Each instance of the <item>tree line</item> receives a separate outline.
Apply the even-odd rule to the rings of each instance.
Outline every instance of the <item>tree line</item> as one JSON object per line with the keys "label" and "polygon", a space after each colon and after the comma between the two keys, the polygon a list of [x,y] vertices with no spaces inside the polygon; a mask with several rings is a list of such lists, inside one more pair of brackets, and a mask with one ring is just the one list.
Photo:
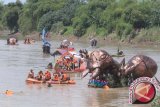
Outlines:
{"label": "tree line", "polygon": [[21,32],[25,34],[31,33],[32,31],[36,31],[40,32],[45,26],[49,31],[55,32],[59,32],[65,35],[69,34],[74,35],[80,37],[86,34],[89,34],[95,31],[95,35],[106,36],[111,33],[115,32],[118,38],[126,38],[129,34],[131,38],[135,38],[133,32],[137,30],[144,29],[148,29],[154,27],[160,27],[160,0],[28,0],[23,4],[18,0],[14,3],[3,4],[3,2],[0,3],[0,30],[8,29],[12,32],[17,32],[17,31]]}

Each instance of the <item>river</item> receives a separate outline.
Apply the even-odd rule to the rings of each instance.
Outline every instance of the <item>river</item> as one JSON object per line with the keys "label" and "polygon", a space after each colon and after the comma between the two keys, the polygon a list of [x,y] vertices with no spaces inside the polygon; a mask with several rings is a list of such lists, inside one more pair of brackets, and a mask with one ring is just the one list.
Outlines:
{"label": "river", "polygon": [[[54,58],[50,56],[44,56],[42,52],[41,42],[37,42],[31,45],[27,45],[23,44],[23,41],[19,41],[19,45],[13,46],[6,45],[6,41],[0,39],[0,75],[1,73],[0,80],[0,107],[129,107],[150,107],[150,105],[132,105],[128,104],[128,88],[115,88],[107,90],[103,89],[95,88],[90,88],[87,86],[88,78],[81,79],[76,77],[76,85],[52,85],[52,87],[48,87],[44,84],[40,85],[33,84],[28,86],[25,82],[29,69],[33,69],[36,73],[41,70],[45,71],[45,68],[48,63],[54,61]],[[144,54],[150,56],[157,62],[158,66],[160,66],[160,50],[152,49],[132,48],[128,48],[126,47],[122,49],[126,55],[126,60],[127,60],[136,54]],[[117,47],[111,46],[100,47],[112,54],[116,53]],[[88,47],[87,50],[92,50],[88,44],[75,43],[74,45],[78,51],[79,49]],[[59,41],[52,41],[52,47],[51,52],[53,52],[55,48],[59,46]],[[14,94],[11,96],[7,96],[4,94],[5,90],[13,90]],[[156,75],[160,80],[160,71]],[[121,61],[122,59],[120,58],[115,60]]]}

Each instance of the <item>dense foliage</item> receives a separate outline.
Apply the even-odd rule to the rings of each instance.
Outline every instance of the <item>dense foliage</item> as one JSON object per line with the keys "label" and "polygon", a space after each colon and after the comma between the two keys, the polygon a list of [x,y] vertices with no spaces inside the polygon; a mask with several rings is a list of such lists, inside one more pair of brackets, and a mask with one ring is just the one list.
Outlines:
{"label": "dense foliage", "polygon": [[7,26],[10,31],[14,31],[17,32],[19,27],[18,22],[20,13],[23,5],[22,4],[20,1],[15,2],[17,3],[10,3],[7,5],[3,5],[5,6],[1,8],[3,8],[3,15],[1,12],[2,16],[1,15],[2,19],[1,17],[2,21],[2,22],[4,26]]}
{"label": "dense foliage", "polygon": [[18,2],[6,4],[0,3],[0,22],[1,24],[0,29],[7,27],[10,31],[19,31],[25,34],[29,33],[33,31],[41,31],[45,26],[49,30],[55,32],[61,32],[61,34],[67,34],[74,35],[80,37],[84,35],[94,34],[95,35],[106,36],[111,33],[115,32],[118,38],[120,39],[129,37],[134,38],[133,32],[139,31],[141,29],[147,29],[160,26],[160,0],[28,0],[23,4],[18,0],[16,1]]}

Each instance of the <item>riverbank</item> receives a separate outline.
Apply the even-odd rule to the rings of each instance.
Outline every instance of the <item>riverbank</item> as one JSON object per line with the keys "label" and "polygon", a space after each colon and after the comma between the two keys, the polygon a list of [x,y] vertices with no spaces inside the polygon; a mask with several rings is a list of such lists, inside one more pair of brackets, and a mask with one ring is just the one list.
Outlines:
{"label": "riverbank", "polygon": [[[116,34],[111,34],[113,35],[109,35],[109,36],[104,38],[104,37],[99,36],[95,37],[98,41],[98,47],[102,47],[107,45],[112,46],[116,46],[123,49],[123,47],[137,48],[137,47],[141,48],[145,48],[160,49],[160,42],[149,41],[145,40],[147,41],[141,41],[138,39],[137,39],[138,37],[134,39],[130,42],[129,43],[127,39],[125,40],[119,40],[114,38],[114,35]],[[61,35],[57,35],[53,34],[53,37],[52,35],[51,40],[56,40],[61,41],[65,39],[67,39],[73,42],[73,43],[78,42],[87,44],[85,43],[88,43],[88,45],[90,41],[90,37],[88,36],[83,36],[79,38],[72,35],[65,36]]]}
{"label": "riverbank", "polygon": [[[116,34],[114,33],[111,34],[106,37],[98,36],[93,37],[96,38],[98,41],[98,47],[106,46],[107,45],[112,46],[116,46],[123,49],[123,47],[129,47],[138,48],[136,47],[143,48],[147,48],[160,49],[160,43],[159,39],[155,40],[155,41],[148,38],[145,38],[141,35],[144,35],[144,31],[142,31],[138,36],[131,40],[130,41],[127,39],[120,40],[116,38]],[[65,39],[67,39],[73,42],[73,43],[77,42],[84,43],[88,43],[88,45],[91,37],[92,39],[92,36],[89,36],[85,35],[81,37],[78,38],[78,37],[71,35],[62,35],[51,32],[50,31],[48,38],[50,40],[54,40],[61,41]],[[37,41],[40,41],[41,39],[40,35],[39,37],[39,32],[35,32],[37,31],[30,33],[29,35],[25,35],[25,36],[20,33],[13,34],[19,39],[17,40],[24,40],[25,37],[30,37]],[[8,38],[9,36],[9,31],[0,31],[0,39],[4,39],[4,40]],[[157,33],[158,35],[158,32]]]}

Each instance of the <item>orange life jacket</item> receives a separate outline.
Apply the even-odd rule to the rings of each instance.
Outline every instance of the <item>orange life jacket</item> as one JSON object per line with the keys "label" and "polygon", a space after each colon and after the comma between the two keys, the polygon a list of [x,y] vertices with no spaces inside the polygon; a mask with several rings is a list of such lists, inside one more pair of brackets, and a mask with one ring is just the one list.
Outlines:
{"label": "orange life jacket", "polygon": [[45,78],[48,79],[52,78],[51,77],[51,76],[50,72],[46,72],[45,74]]}
{"label": "orange life jacket", "polygon": [[59,79],[58,74],[54,74],[54,81],[58,81]]}

